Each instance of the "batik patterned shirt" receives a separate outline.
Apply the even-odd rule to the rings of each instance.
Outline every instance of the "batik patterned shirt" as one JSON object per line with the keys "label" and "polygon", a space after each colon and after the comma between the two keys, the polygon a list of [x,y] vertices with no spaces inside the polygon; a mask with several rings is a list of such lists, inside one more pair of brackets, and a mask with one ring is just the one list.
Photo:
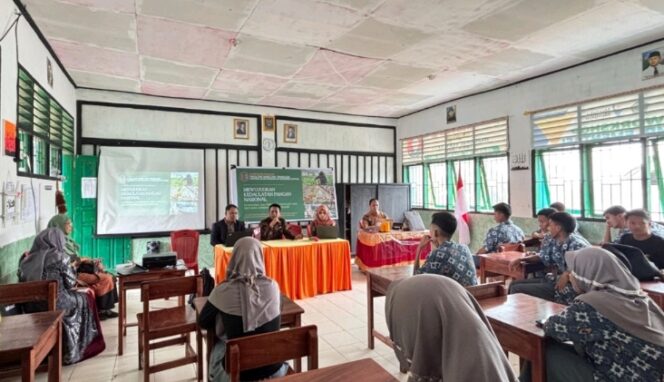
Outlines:
{"label": "batik patterned shirt", "polygon": [[475,266],[472,255],[469,249],[466,245],[446,241],[431,252],[423,266],[417,270],[416,274],[421,274],[426,273],[443,275],[453,279],[463,286],[478,285]]}
{"label": "batik patterned shirt", "polygon": [[[543,241],[539,255],[542,263],[549,267],[553,268],[553,272],[546,276],[549,281],[553,283],[557,283],[561,273],[566,271],[567,267],[565,261],[564,256],[567,251],[572,251],[591,246],[589,242],[579,234],[573,233],[562,243],[548,235]],[[567,305],[571,303],[577,295],[569,281],[562,290],[555,290],[554,295],[554,301],[558,303]]]}
{"label": "batik patterned shirt", "polygon": [[494,227],[490,228],[486,235],[484,243],[484,247],[488,253],[497,252],[499,245],[507,243],[514,243],[521,242],[524,238],[524,232],[510,220],[506,221],[501,223]]}
{"label": "batik patterned shirt", "polygon": [[[586,360],[594,367],[594,381],[662,381],[664,376],[664,347],[655,345],[626,332],[602,315],[590,305],[581,301],[575,301],[564,311],[557,315],[550,317],[544,325],[544,331],[546,335],[555,339],[560,342],[570,341],[574,343],[575,348],[584,350]],[[563,364],[556,367],[564,367]]]}
{"label": "batik patterned shirt", "polygon": [[[664,238],[664,225],[654,222],[650,222],[650,226],[651,232],[654,235],[659,237]],[[627,228],[623,228],[618,230],[618,232],[616,236],[613,240],[613,244],[614,243],[618,244],[623,235],[629,234],[632,232]]]}

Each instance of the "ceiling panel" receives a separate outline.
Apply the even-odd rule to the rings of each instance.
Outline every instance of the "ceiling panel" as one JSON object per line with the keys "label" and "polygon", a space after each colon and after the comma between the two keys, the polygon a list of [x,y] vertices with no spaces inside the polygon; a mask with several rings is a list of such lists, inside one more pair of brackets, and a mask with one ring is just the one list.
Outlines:
{"label": "ceiling panel", "polygon": [[24,0],[27,9],[78,86],[160,95],[380,116],[399,116],[442,102],[556,70],[633,46],[661,38],[664,33],[664,0],[221,0]]}

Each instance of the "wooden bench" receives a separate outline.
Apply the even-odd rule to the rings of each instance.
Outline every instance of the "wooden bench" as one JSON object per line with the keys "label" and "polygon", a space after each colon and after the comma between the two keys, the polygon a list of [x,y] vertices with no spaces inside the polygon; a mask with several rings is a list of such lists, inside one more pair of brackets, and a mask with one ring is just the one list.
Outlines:
{"label": "wooden bench", "polygon": [[318,369],[318,351],[317,330],[315,324],[302,327],[232,339],[226,343],[225,369],[233,382],[239,382],[241,371],[253,369],[290,360],[307,357],[307,370]]}
{"label": "wooden bench", "polygon": [[[144,369],[144,381],[149,382],[150,374],[192,363],[197,363],[197,381],[203,381],[202,341],[196,320],[195,310],[184,304],[183,297],[193,293],[198,296],[202,296],[202,280],[200,276],[192,276],[190,277],[180,277],[141,283],[141,300],[143,304],[143,312],[137,315],[139,332],[139,369]],[[154,365],[150,364],[150,350],[179,344],[185,344],[185,356],[182,358]],[[150,300],[162,299],[175,296],[180,297],[178,307],[150,311]],[[196,351],[191,347],[190,338],[190,332],[196,332]],[[156,342],[151,342],[167,337],[176,337]]]}

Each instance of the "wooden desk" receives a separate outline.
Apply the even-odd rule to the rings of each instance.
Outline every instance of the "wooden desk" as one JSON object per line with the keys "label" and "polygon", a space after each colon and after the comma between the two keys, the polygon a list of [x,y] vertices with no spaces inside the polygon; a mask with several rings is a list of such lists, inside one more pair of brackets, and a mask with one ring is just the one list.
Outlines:
{"label": "wooden desk", "polygon": [[305,372],[274,379],[275,381],[294,382],[341,382],[352,381],[375,382],[391,382],[399,381],[371,358],[359,360]]}
{"label": "wooden desk", "polygon": [[481,306],[490,322],[495,333],[503,349],[516,354],[522,358],[532,362],[532,381],[542,382],[546,380],[545,348],[545,338],[543,329],[537,327],[535,321],[546,319],[563,311],[566,306],[524,294],[513,294],[505,296],[478,300]]}
{"label": "wooden desk", "polygon": [[[301,316],[304,312],[303,308],[284,295],[281,295],[281,328],[290,328],[301,327]],[[216,333],[209,331],[205,331],[206,346],[208,361],[209,365],[209,359],[212,350],[217,340]],[[208,297],[196,297],[194,300],[194,304],[197,316],[197,320],[203,308],[207,302]],[[295,365],[296,371],[301,370],[300,360],[295,360]],[[202,335],[204,330],[202,330],[199,325],[197,330],[200,330]]]}
{"label": "wooden desk", "polygon": [[478,255],[480,258],[480,283],[486,283],[486,276],[501,275],[510,277],[516,280],[525,279],[529,273],[531,273],[545,269],[545,267],[542,263],[526,264],[521,264],[513,270],[509,270],[509,263],[514,260],[524,257],[527,253],[515,251],[507,251],[505,252],[482,254]]}
{"label": "wooden desk", "polygon": [[183,277],[186,272],[186,268],[181,269],[154,269],[141,273],[137,273],[126,275],[118,273],[117,276],[118,283],[119,305],[118,330],[119,339],[118,340],[118,355],[122,355],[124,346],[124,336],[126,336],[126,328],[130,326],[137,326],[138,322],[126,323],[126,291],[130,289],[139,289],[142,282],[151,281],[172,277]]}
{"label": "wooden desk", "polygon": [[660,280],[656,281],[644,281],[640,282],[642,290],[645,292],[664,310],[664,282]]}
{"label": "wooden desk", "polygon": [[407,278],[413,275],[413,266],[402,266],[379,268],[367,269],[366,273],[367,281],[367,305],[368,319],[367,323],[368,339],[368,345],[369,349],[374,349],[374,336],[392,348],[392,342],[389,337],[382,334],[374,329],[374,303],[373,301],[375,297],[385,296],[389,287],[392,282]]}
{"label": "wooden desk", "polygon": [[[419,231],[398,231],[394,230],[389,232],[367,232],[359,229],[356,244],[356,255],[355,262],[362,271],[373,268],[377,268],[385,266],[395,266],[412,264],[415,259],[417,248],[422,237],[429,234],[429,230]],[[423,262],[430,252],[430,247],[428,246],[420,253],[420,258]]]}
{"label": "wooden desk", "polygon": [[42,361],[48,356],[48,382],[61,381],[62,355],[61,337],[63,311],[49,311],[36,313],[4,317],[0,322],[0,359],[7,362],[20,361],[22,378],[23,382],[35,380],[35,371]]}

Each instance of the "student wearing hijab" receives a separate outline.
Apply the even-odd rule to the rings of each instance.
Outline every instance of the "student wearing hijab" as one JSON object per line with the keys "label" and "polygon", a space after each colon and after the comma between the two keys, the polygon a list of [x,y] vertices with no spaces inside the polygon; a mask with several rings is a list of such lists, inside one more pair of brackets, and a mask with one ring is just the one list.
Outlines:
{"label": "student wearing hijab", "polygon": [[[76,291],[76,275],[69,263],[69,257],[65,252],[66,239],[64,233],[56,228],[48,228],[38,234],[28,255],[21,260],[19,268],[19,281],[24,282],[46,280],[54,280],[58,281],[56,309],[64,311],[62,331],[62,364],[72,364],[94,356],[101,352],[105,349],[105,344],[99,323],[94,310],[94,301],[91,296],[88,300],[86,293]],[[25,304],[24,309],[27,314],[43,310],[39,304]]]}
{"label": "student wearing hijab", "polygon": [[[570,279],[579,296],[566,310],[548,319],[544,325],[545,335],[556,340],[548,342],[546,352],[547,380],[551,382],[562,381],[568,382],[583,381],[662,381],[664,377],[664,312],[646,295],[641,291],[639,282],[614,255],[600,248],[591,247],[568,252],[564,256],[571,272]],[[567,341],[572,342],[574,346],[564,345]],[[527,369],[521,379],[528,377]]]}
{"label": "student wearing hijab", "polygon": [[[447,212],[439,212],[433,214],[430,226],[430,235],[424,236],[421,240],[416,253],[415,270],[415,274],[430,273],[437,274],[449,277],[453,279],[464,286],[477,285],[477,279],[475,267],[472,254],[466,245],[452,242],[451,238],[455,231],[457,226],[456,218],[451,214]],[[425,263],[420,269],[420,255],[422,250],[428,246],[434,246]]]}
{"label": "student wearing hijab", "polygon": [[331,218],[329,209],[326,205],[322,204],[316,209],[315,217],[312,221],[310,226],[311,228],[311,232],[312,236],[316,236],[316,228],[320,226],[336,226],[336,222]]}
{"label": "student wearing hijab", "polygon": [[73,230],[73,225],[70,217],[66,214],[58,214],[51,218],[47,227],[55,227],[60,229],[65,235],[66,240],[65,249],[65,253],[69,255],[70,261],[77,269],[77,278],[80,284],[90,287],[94,291],[96,299],[96,303],[101,320],[118,317],[118,313],[112,311],[118,299],[115,281],[112,275],[105,272],[103,266],[100,261],[87,258],[80,257],[80,246],[70,237]]}
{"label": "student wearing hijab", "polygon": [[511,262],[509,266],[512,270],[522,262],[535,263],[541,262],[548,268],[549,272],[544,278],[527,279],[515,281],[510,284],[509,293],[523,293],[564,304],[572,303],[576,295],[569,281],[569,274],[564,256],[567,251],[575,250],[591,246],[587,240],[575,232],[576,224],[574,217],[565,212],[558,212],[550,215],[549,231],[550,235],[542,242],[540,252],[536,254],[522,257]]}
{"label": "student wearing hijab", "polygon": [[[225,280],[212,291],[199,317],[199,325],[207,330],[214,330],[218,339],[210,358],[209,373],[209,380],[214,382],[231,380],[224,369],[224,359],[227,340],[235,338],[276,331],[280,330],[281,306],[280,292],[277,283],[265,275],[262,250],[260,242],[253,238],[245,237],[236,242],[228,267]],[[279,363],[241,372],[240,379],[244,381],[255,381],[272,377],[284,376],[287,371],[287,364]]]}
{"label": "student wearing hijab", "polygon": [[488,321],[479,305],[469,292],[456,282],[447,278],[434,275],[419,275],[390,284],[386,299],[386,318],[391,339],[394,343],[394,350],[402,370],[408,370],[408,382],[427,381],[441,381],[445,382],[468,381],[478,382],[511,381],[517,380],[505,355]]}

